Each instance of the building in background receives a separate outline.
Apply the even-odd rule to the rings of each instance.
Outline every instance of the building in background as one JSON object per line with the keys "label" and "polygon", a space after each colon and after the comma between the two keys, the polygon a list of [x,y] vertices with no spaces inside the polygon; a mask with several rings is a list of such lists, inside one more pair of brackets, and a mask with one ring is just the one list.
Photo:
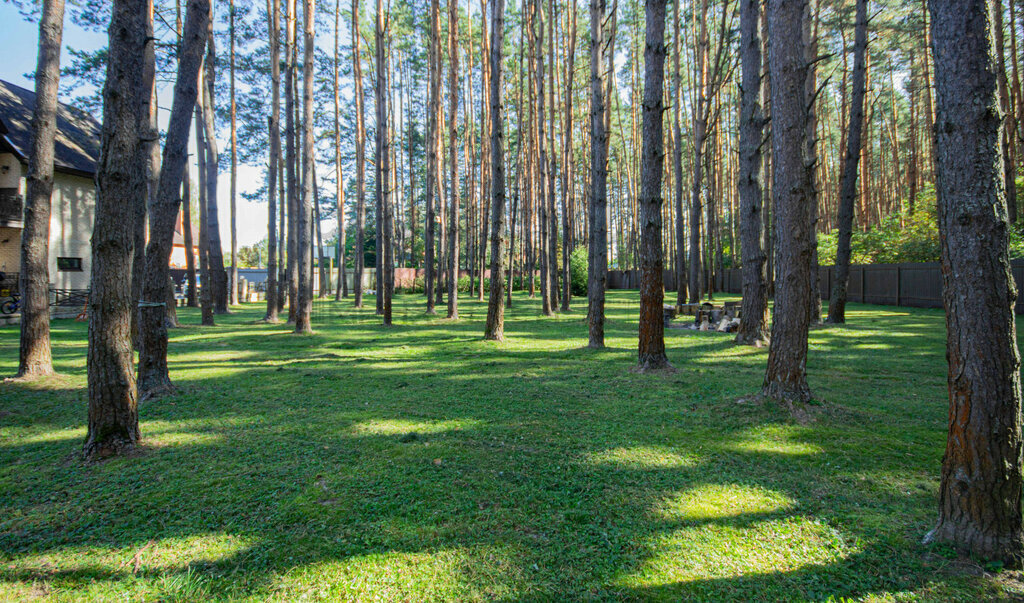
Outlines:
{"label": "building in background", "polygon": [[[90,280],[91,242],[95,208],[95,176],[100,144],[100,123],[92,116],[64,104],[59,104],[55,145],[54,186],[51,202],[49,277],[54,289],[88,289]],[[20,248],[28,158],[32,131],[32,118],[36,97],[35,92],[0,80],[0,272],[6,273],[6,282],[16,281],[20,266]]]}

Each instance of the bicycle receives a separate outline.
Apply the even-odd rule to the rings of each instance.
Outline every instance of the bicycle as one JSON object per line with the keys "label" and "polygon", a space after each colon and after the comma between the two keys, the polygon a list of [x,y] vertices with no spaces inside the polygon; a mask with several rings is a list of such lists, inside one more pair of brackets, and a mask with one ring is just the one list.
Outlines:
{"label": "bicycle", "polygon": [[0,313],[7,315],[13,314],[19,311],[21,306],[19,294],[12,294],[9,299],[5,300],[0,306]]}

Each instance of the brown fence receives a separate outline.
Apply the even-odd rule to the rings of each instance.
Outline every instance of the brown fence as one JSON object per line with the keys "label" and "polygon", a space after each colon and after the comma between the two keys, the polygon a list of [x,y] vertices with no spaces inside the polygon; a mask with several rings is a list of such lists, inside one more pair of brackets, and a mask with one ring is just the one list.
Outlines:
{"label": "brown fence", "polygon": [[[941,265],[937,262],[918,263],[851,265],[848,292],[848,301],[872,304],[932,308],[943,308]],[[609,289],[630,289],[639,288],[639,270],[609,271],[608,284]],[[717,277],[718,290],[728,293],[740,294],[742,290],[742,270],[729,268]],[[835,277],[834,267],[823,266],[819,268],[821,299],[828,300]],[[1018,291],[1024,287],[1024,260],[1011,260],[1011,269]],[[665,270],[665,289],[675,291],[675,274]],[[1024,297],[1019,297],[1014,310],[1018,314],[1024,314]]]}

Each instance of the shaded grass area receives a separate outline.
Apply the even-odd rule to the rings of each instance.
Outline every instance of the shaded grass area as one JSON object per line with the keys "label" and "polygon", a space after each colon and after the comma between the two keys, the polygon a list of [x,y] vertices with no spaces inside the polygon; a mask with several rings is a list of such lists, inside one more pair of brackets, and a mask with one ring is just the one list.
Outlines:
{"label": "shaded grass area", "polygon": [[[194,310],[178,312],[186,327],[172,332],[170,367],[179,392],[140,406],[144,450],[135,457],[84,465],[78,455],[85,433],[85,324],[58,320],[53,327],[55,366],[62,375],[35,383],[0,384],[0,598],[74,600],[370,599],[409,600],[659,599],[664,600],[974,600],[1015,595],[1015,579],[981,576],[947,550],[924,548],[919,542],[934,520],[946,416],[944,328],[942,312],[851,305],[848,326],[812,331],[809,384],[825,406],[817,420],[801,426],[773,405],[737,401],[759,390],[767,351],[733,346],[729,335],[670,329],[665,335],[674,373],[635,374],[637,292],[617,291],[609,293],[608,351],[587,351],[583,300],[573,313],[542,318],[538,301],[518,296],[506,320],[506,344],[481,341],[486,304],[464,298],[459,322],[424,316],[421,295],[398,296],[393,328],[382,328],[371,307],[355,311],[349,302],[318,302],[314,336],[293,336],[286,325],[261,325],[262,306],[251,304],[203,329]],[[0,328],[0,375],[16,371],[18,331]]]}

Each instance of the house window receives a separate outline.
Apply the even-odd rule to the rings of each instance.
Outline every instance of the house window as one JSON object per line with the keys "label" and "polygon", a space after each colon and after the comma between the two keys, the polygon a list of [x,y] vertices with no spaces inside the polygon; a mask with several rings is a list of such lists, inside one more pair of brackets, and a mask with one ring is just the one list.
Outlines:
{"label": "house window", "polygon": [[83,271],[82,264],[82,258],[78,257],[57,257],[57,267],[59,271],[79,272]]}

